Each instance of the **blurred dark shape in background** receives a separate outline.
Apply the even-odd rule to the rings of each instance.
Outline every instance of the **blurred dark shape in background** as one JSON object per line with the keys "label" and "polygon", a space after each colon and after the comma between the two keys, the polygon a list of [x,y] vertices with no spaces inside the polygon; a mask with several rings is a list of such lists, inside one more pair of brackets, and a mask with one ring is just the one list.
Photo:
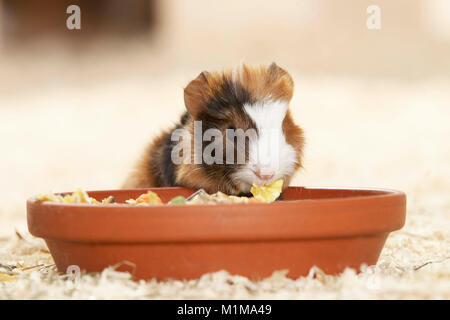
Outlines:
{"label": "blurred dark shape in background", "polygon": [[[151,31],[156,19],[155,1],[141,0],[69,0],[23,0],[19,1],[13,0],[1,0],[1,10],[3,18],[0,22],[4,40],[7,44],[17,42],[36,39],[40,37],[58,37],[73,41],[87,41],[91,38],[113,36],[128,38]],[[67,38],[67,33],[72,32],[66,26],[66,21],[69,15],[65,12],[69,5],[77,5],[81,8],[82,22],[82,29],[70,35],[72,36]]]}

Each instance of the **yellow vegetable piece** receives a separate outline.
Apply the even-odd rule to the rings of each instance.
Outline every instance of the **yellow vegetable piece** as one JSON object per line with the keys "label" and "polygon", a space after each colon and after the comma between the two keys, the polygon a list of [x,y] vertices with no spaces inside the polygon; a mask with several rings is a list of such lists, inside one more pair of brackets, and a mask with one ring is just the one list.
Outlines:
{"label": "yellow vegetable piece", "polygon": [[34,198],[38,201],[44,201],[59,202],[63,202],[64,200],[64,198],[58,195],[50,194],[39,194]]}
{"label": "yellow vegetable piece", "polygon": [[96,204],[100,204],[100,202],[93,198],[88,196],[86,192],[79,188],[76,191],[71,194],[62,195],[48,194],[40,194],[35,197],[36,200],[41,201],[46,201],[64,203],[79,203]]}
{"label": "yellow vegetable piece", "polygon": [[87,193],[80,188],[79,188],[70,196],[68,196],[64,197],[65,202],[74,203],[94,203],[97,201],[94,199],[89,197]]}
{"label": "yellow vegetable piece", "polygon": [[262,186],[255,183],[254,182],[252,187],[250,191],[256,199],[260,200],[263,202],[269,203],[274,201],[280,196],[282,189],[283,185],[283,181],[284,180],[280,179],[275,181],[269,185],[264,185]]}
{"label": "yellow vegetable piece", "polygon": [[137,204],[138,203],[155,204],[162,204],[162,202],[158,195],[154,192],[150,191],[149,190],[147,194],[143,194],[136,199]]}

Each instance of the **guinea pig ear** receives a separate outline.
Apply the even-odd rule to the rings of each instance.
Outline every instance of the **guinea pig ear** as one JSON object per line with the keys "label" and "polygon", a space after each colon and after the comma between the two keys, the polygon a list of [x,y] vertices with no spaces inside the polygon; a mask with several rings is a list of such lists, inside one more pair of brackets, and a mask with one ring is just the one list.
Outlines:
{"label": "guinea pig ear", "polygon": [[271,88],[270,90],[275,98],[285,100],[288,102],[291,100],[293,94],[294,84],[293,80],[289,73],[279,66],[274,62],[268,67],[267,71]]}
{"label": "guinea pig ear", "polygon": [[279,69],[282,69],[274,62],[272,62],[268,68],[269,74],[274,74],[274,75],[278,73]]}
{"label": "guinea pig ear", "polygon": [[185,105],[187,109],[190,114],[195,116],[201,112],[206,110],[206,105],[208,97],[209,87],[208,80],[209,74],[207,71],[203,71],[197,77],[188,84],[184,90],[184,97]]}

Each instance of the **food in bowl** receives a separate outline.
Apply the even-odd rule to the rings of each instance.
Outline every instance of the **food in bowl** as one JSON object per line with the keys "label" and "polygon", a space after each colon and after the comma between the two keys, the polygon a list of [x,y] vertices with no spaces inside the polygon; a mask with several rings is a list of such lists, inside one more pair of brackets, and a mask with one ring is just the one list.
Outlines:
{"label": "food in bowl", "polygon": [[[268,185],[261,185],[254,183],[251,189],[252,197],[226,195],[225,193],[219,192],[212,194],[208,194],[202,188],[187,198],[179,196],[173,198],[167,203],[170,205],[184,205],[207,204],[247,203],[270,203],[275,201],[281,194],[283,184],[283,180],[279,179]],[[117,204],[113,196],[109,196],[100,201],[89,196],[87,192],[81,189],[78,189],[71,194],[55,194],[51,193],[38,195],[34,198],[39,201],[46,201],[62,203],[74,203],[97,204],[101,205],[110,204]],[[152,191],[148,191],[147,193],[141,194],[138,198],[126,200],[126,204],[135,205],[162,205],[163,203],[158,194]]]}

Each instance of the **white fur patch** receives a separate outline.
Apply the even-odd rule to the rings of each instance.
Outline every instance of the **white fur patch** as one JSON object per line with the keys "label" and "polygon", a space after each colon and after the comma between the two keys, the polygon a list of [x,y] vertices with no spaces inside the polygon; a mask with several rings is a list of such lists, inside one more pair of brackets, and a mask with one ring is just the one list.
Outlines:
{"label": "white fur patch", "polygon": [[[249,105],[244,105],[245,111],[256,124],[258,132],[258,136],[257,140],[250,143],[249,148],[249,163],[242,169],[237,172],[233,177],[240,187],[242,192],[248,192],[253,182],[264,183],[269,183],[281,178],[286,178],[293,174],[297,163],[297,157],[295,149],[286,141],[282,127],[282,124],[288,108],[288,103],[280,100],[272,101],[270,97],[262,101]],[[255,173],[258,169],[269,172],[274,172],[274,176],[268,181],[263,181],[258,178]]]}

